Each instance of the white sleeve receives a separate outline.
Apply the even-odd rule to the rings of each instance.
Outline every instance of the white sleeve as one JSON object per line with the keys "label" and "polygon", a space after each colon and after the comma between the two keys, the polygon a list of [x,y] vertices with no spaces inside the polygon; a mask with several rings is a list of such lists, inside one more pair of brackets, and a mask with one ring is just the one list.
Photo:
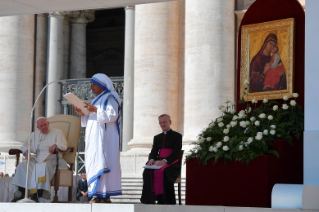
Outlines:
{"label": "white sleeve", "polygon": [[100,123],[111,123],[116,121],[118,117],[118,104],[114,98],[115,97],[109,97],[108,102],[106,106],[106,109],[104,110],[100,108],[97,109],[97,122]]}
{"label": "white sleeve", "polygon": [[[23,154],[28,150],[28,141],[29,137],[20,149],[21,150]],[[32,132],[30,135],[30,144],[31,152],[34,152],[32,150],[33,148],[32,147],[33,139],[35,135],[35,132]]]}
{"label": "white sleeve", "polygon": [[87,115],[83,115],[85,116],[81,116],[81,125],[82,127],[86,127],[88,119],[89,116]]}

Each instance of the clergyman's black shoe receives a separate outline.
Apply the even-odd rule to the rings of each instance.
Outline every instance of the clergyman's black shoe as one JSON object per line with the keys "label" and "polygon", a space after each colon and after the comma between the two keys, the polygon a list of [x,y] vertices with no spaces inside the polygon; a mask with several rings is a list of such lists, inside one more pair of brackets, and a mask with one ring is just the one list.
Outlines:
{"label": "clergyman's black shoe", "polygon": [[24,198],[24,196],[23,192],[19,191],[16,191],[14,195],[14,199],[10,202],[16,202]]}

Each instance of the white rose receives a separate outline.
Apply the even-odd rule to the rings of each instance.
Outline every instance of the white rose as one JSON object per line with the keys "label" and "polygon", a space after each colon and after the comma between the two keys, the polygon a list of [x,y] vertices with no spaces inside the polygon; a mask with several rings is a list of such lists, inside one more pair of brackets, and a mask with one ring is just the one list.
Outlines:
{"label": "white rose", "polygon": [[202,143],[205,141],[205,138],[200,138],[202,139],[198,139],[200,140],[197,142]]}
{"label": "white rose", "polygon": [[288,109],[288,105],[287,104],[283,104],[282,107],[284,110]]}
{"label": "white rose", "polygon": [[218,123],[219,128],[220,127],[223,127],[225,125],[223,124],[225,123],[222,122]]}
{"label": "white rose", "polygon": [[243,145],[239,145],[238,148],[239,151],[242,151],[243,149]]}
{"label": "white rose", "polygon": [[255,137],[256,140],[261,140],[263,136],[261,135],[263,134],[257,134]]}
{"label": "white rose", "polygon": [[257,132],[257,135],[263,135],[263,133],[261,132]]}
{"label": "white rose", "polygon": [[234,109],[230,109],[230,113],[233,114],[237,111]]}
{"label": "white rose", "polygon": [[245,115],[245,111],[243,110],[242,109],[239,113],[239,115],[243,115],[241,116]]}
{"label": "white rose", "polygon": [[228,151],[229,149],[229,147],[227,146],[223,146],[223,148],[221,148],[225,151]]}
{"label": "white rose", "polygon": [[225,106],[221,105],[217,107],[220,109],[218,110],[220,110]]}
{"label": "white rose", "polygon": [[270,130],[270,134],[275,135],[276,131],[274,130]]}
{"label": "white rose", "polygon": [[251,123],[248,121],[246,121],[246,125],[249,125]]}
{"label": "white rose", "polygon": [[295,98],[296,98],[300,95],[298,93],[294,93],[291,95]]}
{"label": "white rose", "polygon": [[283,100],[288,100],[289,99],[288,96],[284,95],[283,98]]}
{"label": "white rose", "polygon": [[273,108],[274,112],[275,111],[278,109],[278,105],[274,105]]}
{"label": "white rose", "polygon": [[232,126],[229,124],[226,125],[227,129],[228,129]]}
{"label": "white rose", "polygon": [[244,121],[242,121],[239,123],[241,127],[245,128],[246,126],[246,122]]}
{"label": "white rose", "polygon": [[246,79],[244,82],[244,85],[248,85],[249,83],[250,82]]}
{"label": "white rose", "polygon": [[227,136],[225,136],[223,140],[225,142],[229,141],[229,137]]}
{"label": "white rose", "polygon": [[228,129],[224,129],[223,132],[224,134],[228,134],[229,133],[229,129],[227,128]]}
{"label": "white rose", "polygon": [[237,114],[236,116],[235,114],[232,119],[233,120],[237,120],[238,118]]}
{"label": "white rose", "polygon": [[215,126],[215,123],[213,122],[209,124],[209,127],[212,128]]}
{"label": "white rose", "polygon": [[238,118],[241,119],[245,117],[247,115],[242,114],[238,114]]}
{"label": "white rose", "polygon": [[276,125],[272,125],[270,126],[272,129],[276,129]]}
{"label": "white rose", "polygon": [[251,102],[256,104],[258,101],[254,99],[253,98]]}
{"label": "white rose", "polygon": [[262,119],[266,117],[266,114],[265,113],[261,113],[259,116],[259,118],[261,118]]}
{"label": "white rose", "polygon": [[291,106],[295,106],[296,105],[296,101],[295,100],[291,100],[290,103]]}
{"label": "white rose", "polygon": [[209,137],[205,139],[208,141],[211,141],[212,139],[213,138]]}
{"label": "white rose", "polygon": [[268,130],[266,128],[263,132],[264,135],[268,135]]}
{"label": "white rose", "polygon": [[215,152],[217,152],[219,150],[215,147],[214,146],[212,150]]}
{"label": "white rose", "polygon": [[253,142],[253,137],[249,137],[247,140],[247,141],[249,144]]}
{"label": "white rose", "polygon": [[246,142],[245,144],[246,148],[250,143],[248,142]]}
{"label": "white rose", "polygon": [[217,120],[217,124],[218,123],[223,121],[223,118],[218,118]]}
{"label": "white rose", "polygon": [[269,120],[273,120],[273,116],[271,115],[269,115],[268,118]]}
{"label": "white rose", "polygon": [[214,147],[212,146],[210,146],[209,149],[210,152],[212,152]]}
{"label": "white rose", "polygon": [[230,123],[232,127],[235,127],[237,124],[237,122],[235,121],[231,121]]}
{"label": "white rose", "polygon": [[216,145],[217,149],[218,148],[222,146],[222,142],[218,142]]}
{"label": "white rose", "polygon": [[248,107],[248,110],[244,110],[248,113],[252,112],[251,111],[251,107]]}
{"label": "white rose", "polygon": [[264,100],[263,98],[263,103],[267,103],[268,101],[269,100],[265,98]]}
{"label": "white rose", "polygon": [[255,121],[255,125],[258,126],[260,125],[260,121],[256,120],[258,121]]}
{"label": "white rose", "polygon": [[234,102],[229,103],[232,105],[230,106],[235,106],[237,104]]}
{"label": "white rose", "polygon": [[256,120],[256,118],[252,116],[250,119],[252,122]]}
{"label": "white rose", "polygon": [[221,110],[222,112],[226,112],[227,108],[225,107],[224,106]]}
{"label": "white rose", "polygon": [[201,150],[202,149],[201,146],[197,146],[197,150]]}

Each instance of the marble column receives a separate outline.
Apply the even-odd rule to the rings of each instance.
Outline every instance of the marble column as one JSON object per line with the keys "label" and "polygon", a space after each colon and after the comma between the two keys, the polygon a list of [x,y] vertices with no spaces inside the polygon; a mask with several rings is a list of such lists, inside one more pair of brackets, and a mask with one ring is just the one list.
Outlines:
{"label": "marble column", "polygon": [[134,109],[134,57],[135,25],[135,6],[125,6],[125,45],[124,68],[124,87],[123,110],[123,128],[122,151],[127,151],[129,148],[128,143],[133,137],[133,131]]}
{"label": "marble column", "polygon": [[34,66],[34,57],[35,15],[23,15],[17,16],[0,17],[0,24],[0,92],[1,99],[0,110],[0,152],[4,152],[7,153],[9,148],[18,148],[25,142],[29,135],[30,112],[33,104],[33,88]]}
{"label": "marble column", "polygon": [[185,80],[184,133],[184,144],[188,144],[194,141],[200,132],[214,119],[221,115],[217,105],[223,104],[228,99],[233,101],[235,96],[235,66],[234,61],[235,51],[235,24],[234,16],[235,0],[188,0],[186,3],[186,12],[185,17],[186,21],[185,30]]}
{"label": "marble column", "polygon": [[65,15],[66,19],[71,23],[71,38],[70,71],[70,79],[81,78],[86,78],[86,27],[88,23],[94,20],[94,16],[95,10],[82,10],[80,11],[67,12]]}
{"label": "marble column", "polygon": [[[59,12],[53,12],[49,14],[49,33],[48,58],[47,79],[47,83],[57,80],[63,79],[63,54],[64,50],[63,45],[63,22],[64,16]],[[61,114],[62,107],[60,102],[61,98],[61,85],[56,83],[52,83],[47,89],[46,102],[46,116],[49,117],[54,115]]]}
{"label": "marble column", "polygon": [[[35,88],[34,95],[36,99],[42,89],[45,85],[46,79],[47,57],[47,48],[48,26],[48,19],[47,14],[39,14],[35,17],[37,17],[36,44],[36,48],[35,79]],[[42,94],[39,99],[37,104],[35,108],[34,115],[35,119],[36,119],[41,116],[44,116],[45,109],[44,106],[45,106],[44,101],[44,95]]]}
{"label": "marble column", "polygon": [[179,54],[178,50],[179,36],[179,2],[170,2],[166,3],[160,3],[140,5],[136,6],[135,21],[135,44],[134,85],[134,123],[133,138],[128,144],[132,151],[140,151],[144,150],[149,153],[153,140],[153,136],[161,132],[158,122],[158,116],[164,113],[170,114],[172,121],[172,129],[177,130],[178,122],[178,84]]}

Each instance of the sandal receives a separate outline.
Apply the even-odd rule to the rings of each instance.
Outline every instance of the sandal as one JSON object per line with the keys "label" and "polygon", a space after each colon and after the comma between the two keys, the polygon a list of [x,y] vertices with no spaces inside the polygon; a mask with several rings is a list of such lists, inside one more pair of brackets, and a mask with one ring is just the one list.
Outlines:
{"label": "sandal", "polygon": [[93,197],[88,203],[88,204],[97,203],[101,203],[101,199],[97,197]]}

